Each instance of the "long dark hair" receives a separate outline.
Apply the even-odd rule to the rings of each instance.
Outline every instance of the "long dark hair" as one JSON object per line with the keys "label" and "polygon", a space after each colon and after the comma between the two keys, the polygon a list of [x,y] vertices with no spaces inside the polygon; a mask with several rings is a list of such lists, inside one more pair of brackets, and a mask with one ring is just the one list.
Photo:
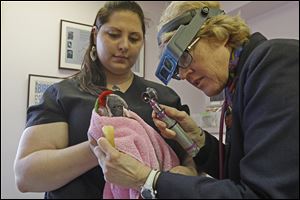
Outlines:
{"label": "long dark hair", "polygon": [[[86,51],[82,65],[81,71],[74,76],[79,80],[79,86],[80,90],[87,92],[93,95],[98,95],[106,86],[106,77],[104,72],[102,64],[97,55],[97,59],[94,61],[91,59],[90,54],[92,47],[95,44],[93,32],[91,30],[89,46]],[[145,21],[143,12],[140,6],[136,2],[130,1],[109,1],[111,2],[106,2],[104,6],[99,10],[95,19],[93,26],[97,26],[98,31],[102,25],[106,23],[113,12],[118,11],[131,11],[137,14],[140,19],[142,25],[143,37],[145,34]]]}

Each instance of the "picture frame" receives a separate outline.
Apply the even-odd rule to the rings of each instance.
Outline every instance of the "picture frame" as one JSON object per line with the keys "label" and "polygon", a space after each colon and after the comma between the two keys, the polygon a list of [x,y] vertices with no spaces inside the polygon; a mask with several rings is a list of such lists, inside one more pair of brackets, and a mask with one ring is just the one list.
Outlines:
{"label": "picture frame", "polygon": [[90,34],[92,29],[92,25],[90,25],[61,19],[60,24],[60,37],[59,60],[59,69],[77,70],[78,72],[81,68],[82,62],[87,49],[89,45]]}
{"label": "picture frame", "polygon": [[132,68],[132,71],[137,75],[141,77],[144,77],[144,62],[145,50],[144,46],[146,45],[143,45],[140,51],[139,57],[138,58],[136,62]]}
{"label": "picture frame", "polygon": [[39,103],[42,96],[46,89],[51,85],[60,81],[64,80],[65,78],[51,76],[39,75],[33,74],[29,74],[28,77],[28,88],[27,103],[27,107],[38,104]]}

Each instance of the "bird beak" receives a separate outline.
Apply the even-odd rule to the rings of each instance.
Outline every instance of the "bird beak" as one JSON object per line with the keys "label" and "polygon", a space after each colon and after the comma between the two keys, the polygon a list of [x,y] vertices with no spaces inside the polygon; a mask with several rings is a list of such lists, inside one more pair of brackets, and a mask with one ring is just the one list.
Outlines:
{"label": "bird beak", "polygon": [[124,107],[123,108],[123,116],[126,117],[130,117],[130,113],[128,109]]}

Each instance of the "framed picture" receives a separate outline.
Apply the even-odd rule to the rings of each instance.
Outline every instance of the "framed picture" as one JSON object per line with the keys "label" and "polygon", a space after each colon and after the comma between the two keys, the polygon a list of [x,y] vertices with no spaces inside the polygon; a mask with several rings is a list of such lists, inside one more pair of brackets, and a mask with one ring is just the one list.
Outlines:
{"label": "framed picture", "polygon": [[60,38],[59,61],[59,69],[61,69],[80,70],[84,56],[89,45],[89,39],[92,26],[90,25],[73,22],[65,20],[61,20],[60,23]]}
{"label": "framed picture", "polygon": [[64,78],[49,76],[37,75],[33,74],[29,74],[28,81],[28,92],[27,103],[27,107],[38,104],[45,90],[51,85],[64,79]]}
{"label": "framed picture", "polygon": [[132,70],[135,74],[139,76],[144,77],[144,54],[145,56],[144,44],[140,52],[140,54],[136,62],[132,68]]}

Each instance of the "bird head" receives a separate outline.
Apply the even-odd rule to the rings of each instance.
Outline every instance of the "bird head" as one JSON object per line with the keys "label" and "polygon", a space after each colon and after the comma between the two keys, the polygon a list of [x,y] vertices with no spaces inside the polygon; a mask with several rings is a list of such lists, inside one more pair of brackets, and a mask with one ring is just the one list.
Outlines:
{"label": "bird head", "polygon": [[118,95],[114,94],[113,93],[113,92],[109,90],[105,90],[99,95],[95,105],[95,109],[100,115],[105,116],[111,116],[109,117],[116,116],[125,116],[124,113],[124,109],[128,109],[128,106],[125,100]]}

